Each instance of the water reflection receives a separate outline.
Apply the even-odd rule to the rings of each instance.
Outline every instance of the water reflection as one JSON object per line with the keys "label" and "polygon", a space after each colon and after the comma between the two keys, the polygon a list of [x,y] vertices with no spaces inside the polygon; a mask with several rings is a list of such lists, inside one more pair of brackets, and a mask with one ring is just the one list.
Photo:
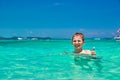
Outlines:
{"label": "water reflection", "polygon": [[75,54],[74,59],[74,61],[76,65],[80,66],[82,70],[93,71],[101,72],[101,71],[103,67],[101,63],[102,63],[101,60],[101,58],[94,58],[86,56],[76,56]]}

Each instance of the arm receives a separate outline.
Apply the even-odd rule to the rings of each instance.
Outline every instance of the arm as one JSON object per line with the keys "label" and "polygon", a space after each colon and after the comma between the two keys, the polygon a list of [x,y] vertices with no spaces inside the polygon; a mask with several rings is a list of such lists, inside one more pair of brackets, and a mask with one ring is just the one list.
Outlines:
{"label": "arm", "polygon": [[91,56],[91,51],[89,50],[85,50],[83,51],[78,55],[85,56]]}
{"label": "arm", "polygon": [[94,56],[96,56],[95,48],[94,46],[91,52],[91,55]]}
{"label": "arm", "polygon": [[95,57],[96,56],[96,52],[94,50],[90,51],[91,50],[86,50],[85,53],[81,53],[81,55],[90,56],[91,57]]}

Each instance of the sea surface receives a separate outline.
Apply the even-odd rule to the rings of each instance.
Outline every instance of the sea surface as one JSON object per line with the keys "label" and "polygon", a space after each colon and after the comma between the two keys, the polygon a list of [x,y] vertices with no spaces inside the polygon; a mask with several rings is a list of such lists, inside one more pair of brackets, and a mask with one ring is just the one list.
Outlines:
{"label": "sea surface", "polygon": [[76,61],[75,59],[75,55],[71,54],[74,50],[74,49],[71,43],[71,40],[1,40],[0,43],[0,80],[119,80],[120,78],[120,42],[117,42],[113,40],[85,40],[85,45],[84,43],[83,49],[90,49],[90,51],[93,47],[97,48],[95,49],[98,58],[94,59],[90,59],[82,57],[79,57]]}

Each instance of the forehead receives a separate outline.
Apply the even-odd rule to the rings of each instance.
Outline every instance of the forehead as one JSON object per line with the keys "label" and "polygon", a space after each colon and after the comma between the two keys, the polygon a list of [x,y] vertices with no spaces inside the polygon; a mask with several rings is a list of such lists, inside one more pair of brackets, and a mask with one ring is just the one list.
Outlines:
{"label": "forehead", "polygon": [[79,35],[76,35],[72,38],[75,39],[81,39],[83,38]]}

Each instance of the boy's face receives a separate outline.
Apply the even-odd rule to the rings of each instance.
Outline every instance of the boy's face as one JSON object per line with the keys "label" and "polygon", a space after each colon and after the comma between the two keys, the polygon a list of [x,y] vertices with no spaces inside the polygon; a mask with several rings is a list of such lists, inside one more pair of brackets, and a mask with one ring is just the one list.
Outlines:
{"label": "boy's face", "polygon": [[72,44],[73,44],[75,48],[82,48],[82,46],[84,42],[82,38],[80,37],[82,36],[77,35],[73,37]]}

